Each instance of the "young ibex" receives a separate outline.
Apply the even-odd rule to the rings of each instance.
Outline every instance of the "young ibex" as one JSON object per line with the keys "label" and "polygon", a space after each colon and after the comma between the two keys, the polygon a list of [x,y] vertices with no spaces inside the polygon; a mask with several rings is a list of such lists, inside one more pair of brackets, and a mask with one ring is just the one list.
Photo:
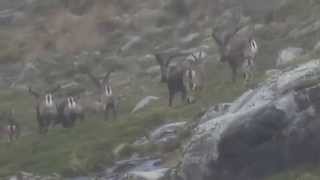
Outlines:
{"label": "young ibex", "polygon": [[110,70],[104,77],[101,82],[97,77],[96,77],[89,71],[87,70],[86,72],[91,80],[92,80],[100,92],[100,97],[99,101],[103,104],[104,114],[105,120],[108,120],[109,116],[109,112],[112,111],[113,113],[113,118],[116,119],[117,117],[117,103],[115,95],[113,93],[110,81],[110,76],[113,71],[114,70]]}
{"label": "young ibex", "polygon": [[19,123],[15,120],[14,116],[13,111],[11,111],[6,118],[8,122],[8,123],[6,127],[5,131],[8,136],[8,142],[13,142],[11,141],[17,140],[20,134],[20,128]]}
{"label": "young ibex", "polygon": [[77,100],[74,96],[68,96],[67,98],[63,100],[63,102],[58,105],[58,109],[59,117],[55,124],[61,123],[63,127],[67,128],[69,127],[73,127],[76,121],[79,120],[83,121],[84,119],[84,111],[82,106]]}
{"label": "young ibex", "polygon": [[161,81],[167,83],[167,85],[169,93],[169,105],[171,108],[174,97],[177,93],[181,93],[181,97],[184,103],[187,99],[190,104],[188,94],[189,90],[194,90],[199,87],[201,86],[200,83],[198,76],[197,78],[198,74],[194,68],[196,65],[195,63],[193,67],[192,62],[187,60],[178,62],[177,64],[173,65],[170,66],[171,61],[176,57],[181,56],[179,53],[179,55],[175,55],[169,56],[166,60],[161,54],[157,53],[155,57],[157,61],[160,66],[161,74]]}
{"label": "young ibex", "polygon": [[229,65],[232,71],[232,80],[236,82],[238,70],[240,69],[244,75],[245,80],[248,81],[252,76],[252,72],[254,65],[255,58],[258,52],[258,46],[256,42],[252,36],[250,34],[250,37],[236,40],[235,41],[234,37],[238,32],[238,31],[242,29],[242,26],[238,25],[238,27],[224,38],[224,40],[220,40],[214,31],[212,32],[212,36],[216,42],[219,47],[220,52],[221,54],[220,61],[223,62],[227,62]]}
{"label": "young ibex", "polygon": [[36,103],[35,107],[36,111],[36,116],[38,123],[39,128],[39,132],[42,134],[46,134],[47,133],[50,126],[51,125],[56,121],[57,121],[58,115],[57,106],[52,95],[61,88],[58,86],[53,89],[49,90],[44,93],[37,92],[35,91],[30,87],[28,89],[30,94],[36,99]]}

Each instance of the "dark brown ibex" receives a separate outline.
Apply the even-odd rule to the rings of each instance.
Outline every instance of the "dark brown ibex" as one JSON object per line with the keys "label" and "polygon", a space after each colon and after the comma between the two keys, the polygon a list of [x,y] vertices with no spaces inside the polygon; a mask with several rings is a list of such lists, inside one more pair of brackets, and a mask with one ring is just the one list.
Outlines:
{"label": "dark brown ibex", "polygon": [[112,111],[114,119],[118,118],[117,117],[117,103],[115,95],[114,96],[110,81],[110,76],[113,71],[114,70],[111,70],[107,73],[105,75],[101,81],[100,80],[100,79],[95,76],[88,70],[86,70],[86,72],[91,80],[92,80],[98,89],[100,94],[100,98],[99,100],[103,105],[105,120],[108,120],[109,116],[109,112]]}
{"label": "dark brown ibex", "polygon": [[28,89],[30,94],[36,99],[36,103],[35,107],[36,111],[36,116],[38,123],[39,128],[39,132],[42,134],[46,134],[47,133],[50,126],[51,125],[56,121],[57,121],[58,115],[57,106],[52,95],[61,88],[58,86],[54,88],[43,93],[37,92],[30,87]]}
{"label": "dark brown ibex", "polygon": [[258,51],[258,46],[251,34],[248,38],[236,39],[234,39],[234,37],[243,26],[238,25],[234,30],[227,35],[226,35],[224,39],[222,40],[218,37],[214,31],[212,32],[212,36],[219,47],[220,53],[220,61],[223,62],[227,62],[229,65],[232,71],[232,80],[236,82],[238,70],[241,69],[244,74],[244,75],[246,82],[250,78],[254,64],[254,62],[256,55]]}
{"label": "dark brown ibex", "polygon": [[55,124],[61,123],[63,127],[67,128],[69,127],[73,127],[76,121],[79,120],[83,121],[84,119],[84,111],[82,106],[74,96],[68,96],[58,105],[58,109],[59,117]]}
{"label": "dark brown ibex", "polygon": [[188,92],[188,85],[191,84],[190,80],[193,76],[189,76],[188,70],[192,70],[190,69],[191,65],[191,62],[186,60],[185,61],[181,61],[174,65],[170,65],[171,61],[175,58],[181,56],[181,54],[177,54],[170,56],[166,59],[160,53],[156,53],[155,57],[157,61],[160,66],[161,74],[161,82],[166,82],[167,84],[168,89],[169,93],[169,106],[172,106],[172,102],[174,98],[174,97],[177,93],[181,93],[181,97],[184,102],[187,100]]}

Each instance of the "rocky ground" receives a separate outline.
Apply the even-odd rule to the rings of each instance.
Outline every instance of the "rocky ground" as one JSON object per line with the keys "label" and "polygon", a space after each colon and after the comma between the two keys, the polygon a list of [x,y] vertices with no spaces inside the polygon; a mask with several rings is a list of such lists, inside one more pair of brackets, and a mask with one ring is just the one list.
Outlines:
{"label": "rocky ground", "polygon": [[[197,1],[193,0],[129,1],[87,1],[59,0],[43,1],[36,0],[14,1],[2,0],[0,4],[0,24],[4,27],[0,31],[0,101],[0,110],[5,112],[14,107],[16,116],[22,127],[22,137],[11,145],[3,142],[0,148],[0,176],[12,180],[57,179],[87,180],[91,179],[112,180],[209,180],[288,179],[319,179],[318,113],[319,109],[318,95],[320,78],[319,41],[319,15],[320,3],[314,0],[303,1],[299,0],[268,1],[262,0],[229,0],[225,1],[211,0]],[[195,95],[198,101],[191,105],[177,105],[173,108],[167,108],[167,91],[165,86],[159,83],[159,68],[152,54],[159,51],[188,53],[188,52],[206,51],[205,63],[208,77],[204,91]],[[256,39],[259,45],[259,52],[254,80],[248,88],[242,82],[230,83],[230,73],[227,66],[218,62],[219,52],[217,46],[209,36],[213,27],[222,35],[227,30],[235,25],[239,21],[254,25]],[[31,85],[38,89],[45,89],[59,83],[64,89],[56,95],[58,99],[71,92],[79,92],[81,101],[90,112],[84,122],[80,123],[73,129],[54,128],[44,137],[38,135],[32,106],[34,100],[26,93],[26,87]],[[115,121],[102,122],[100,114],[96,112],[96,92],[92,84],[81,69],[85,67],[98,75],[102,75],[112,67],[116,67],[116,71],[110,78],[119,98],[120,106],[120,117]],[[246,34],[245,26],[239,35]],[[0,120],[1,127],[5,124],[5,120]]]}

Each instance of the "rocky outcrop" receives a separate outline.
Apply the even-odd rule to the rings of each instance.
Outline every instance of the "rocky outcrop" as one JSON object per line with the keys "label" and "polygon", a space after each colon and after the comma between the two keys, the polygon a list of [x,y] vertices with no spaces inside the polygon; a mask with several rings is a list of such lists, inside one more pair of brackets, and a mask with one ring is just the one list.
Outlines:
{"label": "rocky outcrop", "polygon": [[180,131],[185,127],[186,123],[187,122],[176,122],[178,123],[174,123],[166,124],[158,128],[151,133],[149,138],[150,138],[151,143],[157,145],[163,150],[172,148],[176,147],[179,143],[179,131]]}
{"label": "rocky outcrop", "polygon": [[[320,159],[320,123],[319,119],[320,115],[320,71],[319,60],[314,60],[289,70],[280,73],[277,77],[273,76],[268,79],[257,88],[249,90],[235,101],[231,105],[226,112],[205,122],[200,123],[194,132],[190,141],[185,147],[183,159],[181,163],[179,176],[185,180],[209,180],[213,179],[222,180],[226,180],[235,179],[239,180],[260,179],[273,173],[290,168],[306,164],[318,163]],[[216,111],[213,107],[212,111]]]}
{"label": "rocky outcrop", "polygon": [[101,174],[101,179],[114,180],[157,180],[164,176],[167,170],[169,169],[161,167],[161,160],[156,158],[148,157],[133,157],[129,159],[116,162],[114,166],[110,168],[108,168],[105,172]]}

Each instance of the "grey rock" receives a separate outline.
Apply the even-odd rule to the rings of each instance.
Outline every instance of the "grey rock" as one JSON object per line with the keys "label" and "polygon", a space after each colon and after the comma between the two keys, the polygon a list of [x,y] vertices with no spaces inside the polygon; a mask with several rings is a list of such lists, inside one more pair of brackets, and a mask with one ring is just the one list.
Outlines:
{"label": "grey rock", "polygon": [[185,127],[186,123],[187,122],[177,122],[179,123],[174,123],[166,124],[158,128],[151,133],[149,139],[150,137],[150,141],[154,144],[167,146],[167,145],[169,146],[175,143],[176,143],[178,136],[178,131]]}
{"label": "grey rock", "polygon": [[277,60],[277,64],[275,64],[279,67],[287,65],[295,60],[299,57],[303,55],[304,51],[302,48],[294,47],[290,47],[285,49],[280,52]]}
{"label": "grey rock", "polygon": [[199,33],[192,33],[190,34],[185,37],[181,39],[181,43],[186,44],[188,44],[192,42],[201,36],[200,35]]}
{"label": "grey rock", "polygon": [[157,100],[160,98],[158,97],[152,96],[148,96],[142,99],[142,100],[138,102],[134,109],[133,108],[132,113],[134,113],[140,110],[145,107],[150,103],[153,101]]}
{"label": "grey rock", "polygon": [[200,122],[202,123],[209,120],[217,117],[222,115],[228,111],[232,104],[230,103],[219,103],[221,104],[217,104],[209,108],[207,112],[201,117]]}
{"label": "grey rock", "polygon": [[[239,180],[256,179],[261,179],[266,176],[288,168],[301,167],[301,165],[311,163],[317,163],[320,157],[320,137],[320,124],[317,120],[320,116],[320,96],[318,95],[320,90],[320,73],[319,60],[314,60],[295,68],[284,70],[279,77],[271,77],[255,89],[249,90],[237,99],[224,114],[200,123],[194,131],[191,139],[185,147],[180,171],[184,180],[204,180],[213,179],[226,180],[235,179]],[[205,116],[216,111],[213,107]]]}
{"label": "grey rock", "polygon": [[160,73],[160,66],[158,65],[153,66],[149,67],[146,71],[147,74],[152,75]]}
{"label": "grey rock", "polygon": [[121,52],[126,52],[131,49],[131,48],[143,40],[142,39],[140,36],[133,36],[131,37],[130,38],[130,39],[126,44],[121,47]]}
{"label": "grey rock", "polygon": [[137,157],[137,156],[129,159],[115,162],[115,165],[112,167],[107,169],[101,177],[103,177],[103,179],[112,180],[133,180],[131,179],[140,180],[151,180],[155,179],[156,180],[164,176],[165,173],[168,169],[161,166],[161,160],[157,158],[151,157]]}
{"label": "grey rock", "polygon": [[135,171],[129,172],[127,176],[128,178],[128,180],[159,180],[163,177],[164,177],[166,173],[168,170],[168,168],[162,168],[164,169],[159,169],[151,171]]}

